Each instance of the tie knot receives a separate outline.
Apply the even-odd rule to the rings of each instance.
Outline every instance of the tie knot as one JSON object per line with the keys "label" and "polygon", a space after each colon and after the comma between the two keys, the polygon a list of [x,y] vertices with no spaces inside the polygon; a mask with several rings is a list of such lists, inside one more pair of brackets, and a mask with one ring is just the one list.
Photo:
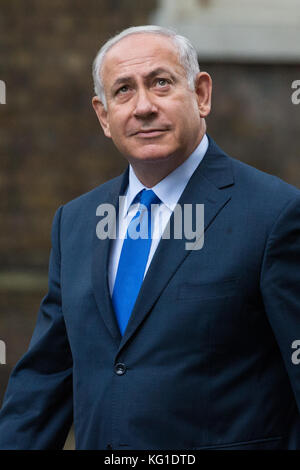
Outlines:
{"label": "tie knot", "polygon": [[142,190],[140,194],[140,198],[139,202],[143,205],[147,207],[148,211],[150,208],[152,203],[153,204],[160,204],[161,201],[157,195],[151,190],[144,190],[146,189]]}

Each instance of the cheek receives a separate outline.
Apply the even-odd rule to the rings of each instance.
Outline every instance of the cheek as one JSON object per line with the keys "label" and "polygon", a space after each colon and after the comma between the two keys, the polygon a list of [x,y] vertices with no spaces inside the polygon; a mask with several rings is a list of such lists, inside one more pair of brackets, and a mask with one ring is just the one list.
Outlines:
{"label": "cheek", "polygon": [[115,107],[111,107],[108,114],[108,122],[109,126],[112,136],[119,136],[123,134],[124,132],[125,123],[127,118],[126,117],[126,113],[122,112],[118,109],[115,109]]}
{"label": "cheek", "polygon": [[190,111],[187,115],[185,113],[186,119],[183,112],[182,117],[178,123],[178,127],[177,132],[179,137],[181,141],[187,141],[194,137],[193,136],[198,130],[199,129],[200,121],[197,115],[193,115]]}
{"label": "cheek", "polygon": [[109,121],[109,128],[111,135],[111,139],[112,137],[113,141],[121,141],[123,136],[124,139],[124,125],[120,119],[118,120],[114,119]]}
{"label": "cheek", "polygon": [[112,122],[110,122],[110,128],[111,138],[115,146],[116,146],[120,153],[125,154],[129,151],[130,152],[132,152],[132,146],[134,141],[129,137],[127,137],[126,132],[126,124],[120,119],[119,121],[115,120]]}
{"label": "cheek", "polygon": [[200,116],[197,101],[194,99],[187,100],[180,100],[173,104],[172,108],[170,108],[168,114],[173,121],[179,128],[184,129],[188,129],[193,127],[199,124],[200,120]]}

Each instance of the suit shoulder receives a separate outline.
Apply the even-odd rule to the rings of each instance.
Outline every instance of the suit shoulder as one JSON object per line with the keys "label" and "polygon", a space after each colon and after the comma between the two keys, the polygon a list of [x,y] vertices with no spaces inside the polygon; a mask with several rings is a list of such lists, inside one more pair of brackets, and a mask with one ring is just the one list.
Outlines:
{"label": "suit shoulder", "polygon": [[107,181],[93,189],[71,200],[64,204],[64,209],[71,210],[80,208],[80,207],[101,202],[113,191],[120,187],[122,181],[123,175],[119,175],[119,176]]}
{"label": "suit shoulder", "polygon": [[124,173],[112,179],[107,181],[93,189],[61,205],[56,213],[61,209],[61,220],[62,226],[68,226],[76,224],[77,226],[81,225],[84,226],[93,220],[99,205],[111,201],[111,194],[115,194],[119,192],[123,181]]}
{"label": "suit shoulder", "polygon": [[[283,205],[287,201],[295,198],[299,199],[300,190],[294,186],[282,180],[281,178],[258,169],[251,165],[243,162],[234,156],[229,155],[221,149],[209,135],[209,144],[208,153],[215,158],[213,165],[217,166],[221,166],[223,173],[227,175],[226,180],[234,182],[233,191],[238,193],[239,197],[244,198],[251,204],[251,201],[255,203],[260,199],[259,206],[263,207],[265,201],[269,206],[273,201],[276,203],[282,201]],[[217,165],[215,156],[217,158]],[[221,164],[222,159],[223,163]]]}
{"label": "suit shoulder", "polygon": [[300,198],[300,190],[296,187],[286,182],[277,176],[268,173],[260,170],[235,158],[228,156],[231,162],[236,184],[239,190],[251,191],[259,197],[263,196],[264,200],[272,200],[273,202],[280,201],[284,202],[296,198]]}

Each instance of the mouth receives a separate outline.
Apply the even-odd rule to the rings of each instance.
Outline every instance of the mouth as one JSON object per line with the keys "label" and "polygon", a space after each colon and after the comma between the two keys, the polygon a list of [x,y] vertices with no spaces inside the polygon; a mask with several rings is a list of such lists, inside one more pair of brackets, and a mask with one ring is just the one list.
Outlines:
{"label": "mouth", "polygon": [[146,138],[151,138],[160,136],[169,130],[167,129],[149,129],[145,130],[141,129],[133,134],[133,136],[141,137]]}

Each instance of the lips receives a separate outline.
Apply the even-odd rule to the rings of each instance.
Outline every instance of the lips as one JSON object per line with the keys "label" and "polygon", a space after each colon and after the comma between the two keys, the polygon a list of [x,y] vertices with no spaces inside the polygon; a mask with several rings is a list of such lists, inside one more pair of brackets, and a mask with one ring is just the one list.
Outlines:
{"label": "lips", "polygon": [[133,136],[150,137],[155,137],[160,135],[168,130],[169,129],[163,128],[154,128],[152,129],[141,129],[137,131],[132,134]]}

